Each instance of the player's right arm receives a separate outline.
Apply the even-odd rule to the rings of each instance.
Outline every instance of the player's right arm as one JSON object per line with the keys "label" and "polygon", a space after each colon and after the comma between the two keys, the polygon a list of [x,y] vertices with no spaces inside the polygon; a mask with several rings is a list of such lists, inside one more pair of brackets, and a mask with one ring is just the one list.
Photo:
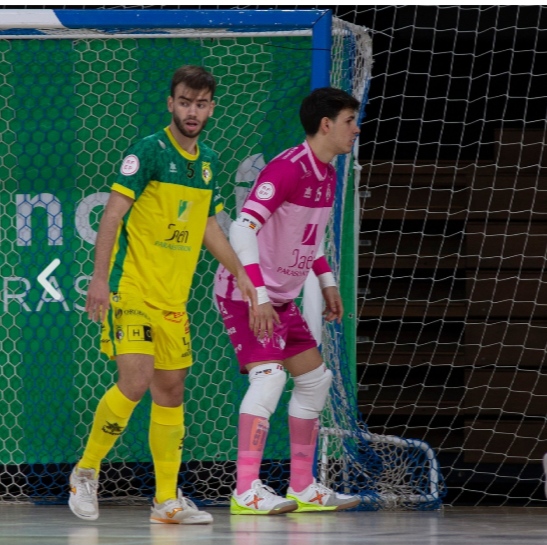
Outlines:
{"label": "player's right arm", "polygon": [[112,190],[100,222],[95,248],[94,265],[94,272],[88,288],[85,308],[89,315],[89,319],[103,322],[109,307],[109,299],[110,293],[108,281],[110,261],[120,222],[132,205],[135,200],[116,191]]}
{"label": "player's right arm", "polygon": [[250,317],[250,326],[256,336],[261,339],[264,335],[272,336],[274,323],[279,323],[279,318],[269,299],[260,268],[257,234],[262,226],[259,220],[247,212],[241,212],[236,220],[230,227],[230,242],[256,290],[258,299],[257,312]]}

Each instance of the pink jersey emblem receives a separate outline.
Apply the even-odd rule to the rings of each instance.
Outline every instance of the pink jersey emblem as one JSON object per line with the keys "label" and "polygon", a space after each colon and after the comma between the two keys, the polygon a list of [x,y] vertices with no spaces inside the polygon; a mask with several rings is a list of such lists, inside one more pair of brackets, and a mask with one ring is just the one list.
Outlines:
{"label": "pink jersey emblem", "polygon": [[307,224],[304,231],[304,235],[302,241],[302,245],[311,245],[315,246],[317,239],[317,230],[318,224]]}
{"label": "pink jersey emblem", "polygon": [[270,182],[262,182],[257,188],[255,192],[256,197],[260,200],[268,200],[272,198],[275,194],[275,186]]}

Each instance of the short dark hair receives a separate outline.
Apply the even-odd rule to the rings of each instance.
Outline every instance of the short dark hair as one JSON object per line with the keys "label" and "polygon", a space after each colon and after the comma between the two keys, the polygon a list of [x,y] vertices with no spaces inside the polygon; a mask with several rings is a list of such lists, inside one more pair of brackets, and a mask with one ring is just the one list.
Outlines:
{"label": "short dark hair", "polygon": [[194,65],[185,65],[176,70],[172,78],[170,91],[171,97],[174,97],[175,90],[178,84],[182,83],[191,89],[200,91],[205,89],[210,91],[213,98],[216,88],[216,82],[212,74],[205,70],[203,67]]}
{"label": "short dark hair", "polygon": [[306,134],[312,136],[318,132],[321,120],[325,117],[334,120],[343,109],[358,110],[360,102],[348,93],[340,89],[331,87],[324,87],[316,89],[303,99],[300,109],[300,120]]}

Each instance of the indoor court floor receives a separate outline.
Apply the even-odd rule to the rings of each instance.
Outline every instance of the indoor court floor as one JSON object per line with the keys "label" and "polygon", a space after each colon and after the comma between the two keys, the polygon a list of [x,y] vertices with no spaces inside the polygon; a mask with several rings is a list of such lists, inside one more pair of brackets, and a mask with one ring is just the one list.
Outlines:
{"label": "indoor court floor", "polygon": [[547,544],[547,508],[473,508],[447,507],[437,512],[345,512],[324,514],[310,513],[291,514],[268,517],[254,516],[231,516],[227,507],[208,508],[215,518],[213,525],[201,526],[158,525],[148,523],[148,508],[144,506],[113,506],[101,507],[101,516],[96,522],[88,523],[75,517],[66,506],[40,506],[20,504],[0,504],[0,545],[9,545],[214,545],[348,545],[364,544],[387,545],[450,545],[461,544],[494,545],[518,544],[522,545]]}

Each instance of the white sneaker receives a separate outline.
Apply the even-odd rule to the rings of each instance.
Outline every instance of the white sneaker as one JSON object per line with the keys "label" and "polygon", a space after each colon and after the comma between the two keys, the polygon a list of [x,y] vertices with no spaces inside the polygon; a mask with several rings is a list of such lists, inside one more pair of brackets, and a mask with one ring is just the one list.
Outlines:
{"label": "white sneaker", "polygon": [[69,506],[73,513],[78,517],[85,520],[96,520],[99,516],[98,503],[97,498],[98,480],[94,469],[86,469],[74,467],[70,477],[70,485]]}
{"label": "white sneaker", "polygon": [[171,499],[167,500],[161,504],[156,503],[154,499],[150,517],[150,523],[169,524],[209,524],[213,522],[213,518],[211,514],[205,511],[199,511],[194,502],[187,498],[183,497],[181,490],[177,490],[177,499]]}
{"label": "white sneaker", "polygon": [[338,493],[318,483],[315,481],[302,491],[297,493],[289,486],[287,494],[287,498],[295,501],[298,505],[296,512],[338,511],[352,508],[358,505],[361,500],[359,496],[353,496]]}
{"label": "white sneaker", "polygon": [[272,515],[290,512],[297,509],[297,505],[295,501],[278,496],[271,487],[264,485],[258,478],[252,482],[250,489],[239,495],[235,491],[231,498],[230,510],[231,514],[248,515]]}

